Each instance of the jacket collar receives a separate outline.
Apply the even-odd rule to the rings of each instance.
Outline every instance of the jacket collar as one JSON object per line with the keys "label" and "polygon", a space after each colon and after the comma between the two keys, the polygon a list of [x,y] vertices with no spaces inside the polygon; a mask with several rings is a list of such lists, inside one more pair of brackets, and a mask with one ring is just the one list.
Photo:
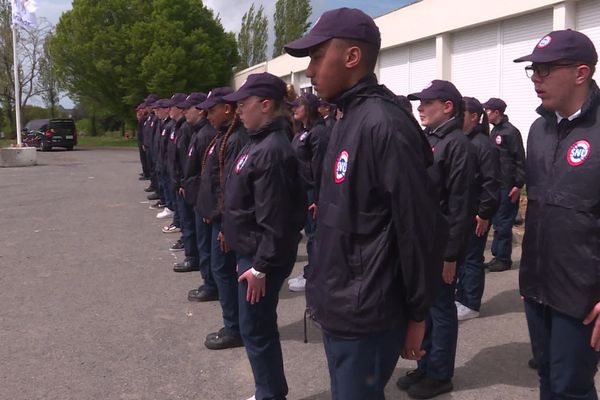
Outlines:
{"label": "jacket collar", "polygon": [[248,134],[252,140],[257,140],[261,139],[265,137],[269,134],[273,132],[283,130],[290,129],[290,124],[286,117],[282,116],[278,116],[269,122],[264,126],[255,131],[249,131]]}
{"label": "jacket collar", "polygon": [[470,139],[474,138],[476,135],[480,134],[484,134],[483,130],[480,124],[477,124],[467,135],[467,137]]}
{"label": "jacket collar", "polygon": [[462,130],[462,122],[460,118],[453,117],[435,130],[426,129],[426,133],[429,135],[434,135],[443,138],[447,134],[457,129]]}
{"label": "jacket collar", "polygon": [[373,91],[373,89],[379,87],[375,74],[371,73],[364,77],[354,86],[338,96],[330,100],[330,102],[337,105],[342,111],[346,111],[353,102],[357,100],[357,97],[361,97],[368,94]]}

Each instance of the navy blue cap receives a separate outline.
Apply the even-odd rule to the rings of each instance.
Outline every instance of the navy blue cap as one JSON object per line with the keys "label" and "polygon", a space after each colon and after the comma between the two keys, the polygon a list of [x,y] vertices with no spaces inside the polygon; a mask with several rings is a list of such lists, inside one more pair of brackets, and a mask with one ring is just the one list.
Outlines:
{"label": "navy blue cap", "polygon": [[146,106],[150,106],[160,98],[155,94],[149,94],[144,100],[144,102]]}
{"label": "navy blue cap", "polygon": [[301,38],[285,45],[284,50],[293,57],[305,57],[309,55],[309,50],[314,47],[323,43],[333,38],[352,39],[381,46],[381,37],[379,29],[372,18],[359,9],[351,8],[340,8],[328,11],[322,14],[308,34]]}
{"label": "navy blue cap", "polygon": [[536,63],[548,63],[563,60],[581,61],[594,65],[598,62],[598,56],[594,44],[584,33],[568,29],[566,30],[559,30],[551,32],[543,37],[537,44],[531,54],[515,59],[514,62],[519,62],[530,61]]}
{"label": "navy blue cap", "polygon": [[251,96],[255,96],[277,100],[281,100],[286,96],[287,90],[287,85],[282,79],[270,73],[264,72],[265,73],[250,74],[244,83],[236,92],[224,97],[226,101],[234,102],[242,100]]}
{"label": "navy blue cap", "polygon": [[175,93],[170,99],[168,108],[169,107],[173,107],[182,102],[186,100],[187,96],[187,94],[181,93]]}
{"label": "navy blue cap", "polygon": [[331,107],[334,105],[321,98],[319,98],[318,101],[318,107]]}
{"label": "navy blue cap", "polygon": [[505,112],[507,105],[502,99],[496,98],[490,98],[489,100],[482,104],[485,109],[496,110],[498,110],[503,113]]}
{"label": "navy blue cap", "polygon": [[207,110],[220,103],[225,103],[232,102],[223,98],[228,95],[233,93],[235,91],[230,87],[219,87],[211,90],[208,94],[206,100],[196,106],[198,108]]}
{"label": "navy blue cap", "polygon": [[152,108],[167,108],[172,107],[169,105],[172,99],[159,99],[159,100],[152,104]]}
{"label": "navy blue cap", "polygon": [[136,109],[136,111],[142,110],[146,108],[147,106],[145,102],[138,104],[135,109]]}
{"label": "navy blue cap", "polygon": [[309,107],[314,108],[318,108],[319,106],[319,98],[315,95],[311,93],[305,92],[295,99],[291,104],[292,107],[296,107],[302,104],[303,103],[308,104]]}
{"label": "navy blue cap", "polygon": [[484,106],[481,104],[479,100],[473,97],[463,97],[463,102],[464,100],[466,110],[472,113],[475,113],[479,115],[483,114],[484,110]]}
{"label": "navy blue cap", "polygon": [[207,96],[205,93],[199,92],[193,92],[182,102],[178,103],[176,106],[177,108],[186,109],[199,105],[201,103],[206,100]]}
{"label": "navy blue cap", "polygon": [[436,99],[444,101],[452,101],[456,107],[462,100],[462,96],[453,83],[443,80],[434,80],[420,92],[410,94],[406,97],[410,100],[434,100]]}

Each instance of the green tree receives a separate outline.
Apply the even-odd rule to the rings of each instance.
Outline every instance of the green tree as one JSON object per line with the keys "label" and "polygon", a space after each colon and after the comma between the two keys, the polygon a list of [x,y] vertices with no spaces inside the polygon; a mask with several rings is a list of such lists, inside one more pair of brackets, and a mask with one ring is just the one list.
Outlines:
{"label": "green tree", "polygon": [[50,55],[48,49],[48,40],[46,40],[43,47],[44,51],[42,56],[39,61],[40,65],[39,70],[40,70],[39,77],[37,82],[41,97],[48,110],[48,116],[52,118],[56,117],[58,113],[58,106],[60,98],[60,90],[61,90],[55,69]]}
{"label": "green tree", "polygon": [[307,31],[310,26],[308,19],[312,12],[312,8],[310,0],[277,0],[274,16],[274,23],[275,39],[273,51],[273,58],[281,55],[284,51],[283,47],[288,43],[301,37]]}
{"label": "green tree", "polygon": [[72,98],[90,112],[93,120],[115,121],[121,121],[121,130],[125,130],[125,121],[133,123],[134,115],[131,109],[151,91],[165,98],[175,92],[188,92],[208,89],[228,83],[232,76],[234,67],[237,63],[237,52],[234,34],[225,32],[221,24],[203,4],[201,0],[74,0],[72,9],[63,14],[50,41],[49,49],[61,82]]}
{"label": "green tree", "polygon": [[268,34],[267,30],[268,22],[262,4],[255,13],[255,7],[253,3],[248,11],[244,14],[240,31],[237,36],[238,48],[240,57],[240,61],[237,69],[241,70],[262,62],[266,60],[266,53]]}

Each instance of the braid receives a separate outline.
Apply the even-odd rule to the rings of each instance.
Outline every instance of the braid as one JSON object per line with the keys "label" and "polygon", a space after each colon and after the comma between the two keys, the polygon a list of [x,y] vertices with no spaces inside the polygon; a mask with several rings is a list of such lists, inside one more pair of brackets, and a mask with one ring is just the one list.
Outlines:
{"label": "braid", "polygon": [[225,155],[226,145],[229,138],[233,130],[236,126],[238,121],[237,114],[232,121],[228,129],[224,135],[220,145],[219,154],[219,162],[220,180],[221,188],[224,189],[224,179],[225,159]]}
{"label": "braid", "polygon": [[204,172],[204,170],[210,150],[215,144],[217,140],[218,136],[218,135],[219,134],[215,135],[206,149],[201,163],[201,174],[203,170]]}

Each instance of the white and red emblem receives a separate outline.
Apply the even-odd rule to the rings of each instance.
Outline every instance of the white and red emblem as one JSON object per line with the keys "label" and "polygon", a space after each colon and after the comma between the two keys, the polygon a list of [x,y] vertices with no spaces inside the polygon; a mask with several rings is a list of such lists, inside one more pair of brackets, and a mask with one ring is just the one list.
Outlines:
{"label": "white and red emblem", "polygon": [[161,136],[165,136],[166,134],[166,129],[163,129],[161,133]]}
{"label": "white and red emblem", "polygon": [[497,135],[495,139],[495,142],[499,147],[502,143],[502,137],[501,135]]}
{"label": "white and red emblem", "polygon": [[543,48],[547,46],[551,43],[552,39],[553,38],[549,35],[547,35],[540,40],[537,46],[539,48]]}
{"label": "white and red emblem", "polygon": [[212,155],[213,152],[215,148],[216,144],[213,144],[210,148],[208,152],[208,155]]}
{"label": "white and red emblem", "polygon": [[248,154],[244,154],[239,158],[235,168],[235,171],[238,175],[239,173],[246,163],[248,158]]}
{"label": "white and red emblem", "polygon": [[193,153],[194,147],[190,147],[188,154],[188,157],[191,157]]}
{"label": "white and red emblem", "polygon": [[302,143],[306,139],[310,132],[308,131],[304,131],[306,132],[302,133],[299,139]]}
{"label": "white and red emblem", "polygon": [[172,131],[170,135],[170,140],[175,140],[175,131]]}
{"label": "white and red emblem", "polygon": [[571,145],[567,152],[567,160],[570,166],[578,166],[582,164],[586,161],[590,154],[591,150],[591,146],[589,142],[585,140],[580,140]]}
{"label": "white and red emblem", "polygon": [[348,167],[349,155],[345,150],[341,152],[336,161],[335,168],[335,183],[342,183],[345,179]]}

